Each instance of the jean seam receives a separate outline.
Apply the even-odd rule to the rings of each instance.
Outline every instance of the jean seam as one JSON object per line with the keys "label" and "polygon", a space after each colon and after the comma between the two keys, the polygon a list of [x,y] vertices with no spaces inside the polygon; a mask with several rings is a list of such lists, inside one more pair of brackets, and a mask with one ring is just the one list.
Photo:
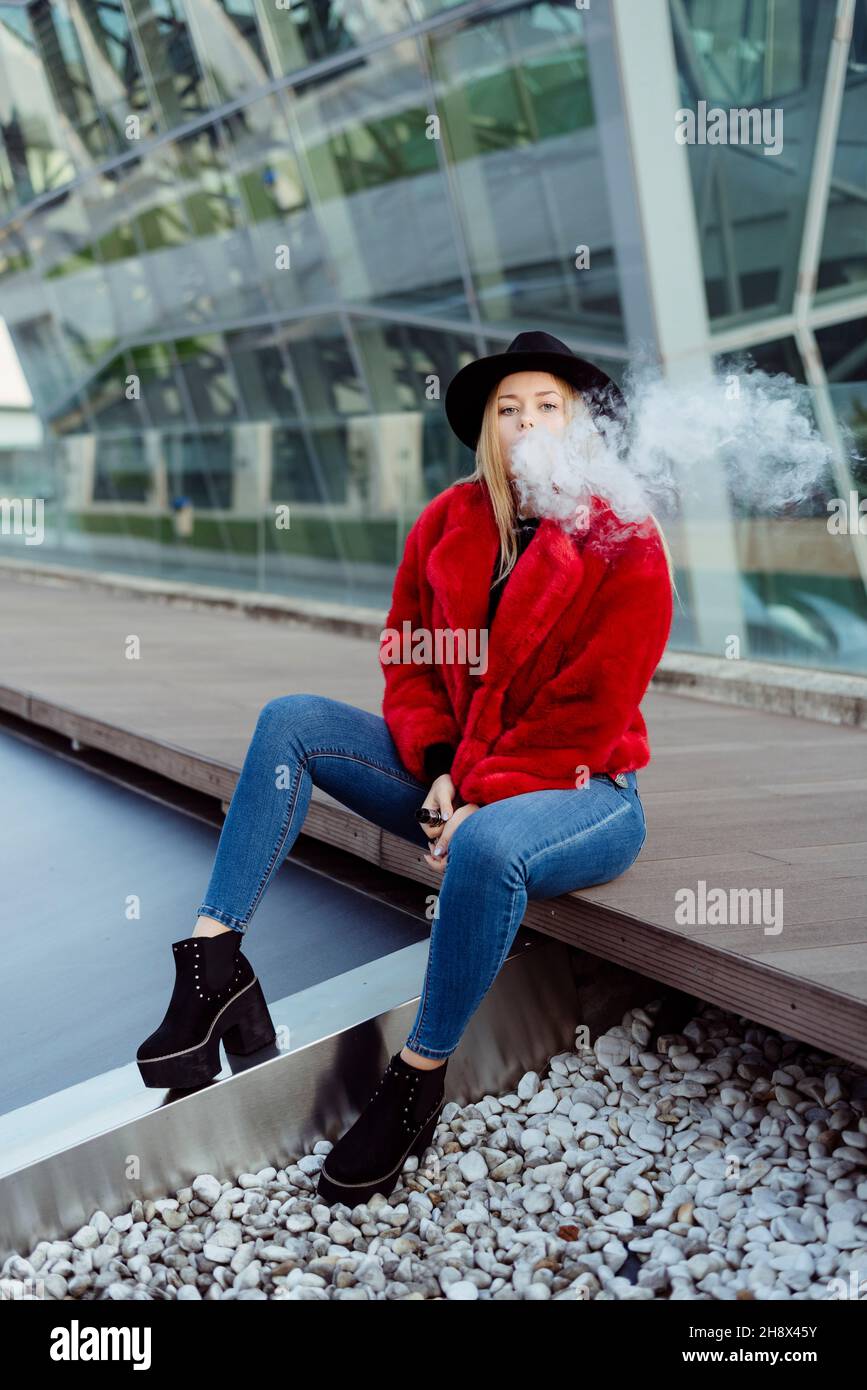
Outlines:
{"label": "jean seam", "polygon": [[558,840],[554,846],[548,845],[543,847],[526,862],[525,869],[529,870],[534,862],[553,848],[560,849],[582,839],[586,835],[606,825],[623,813],[633,810],[632,804],[624,802],[622,806],[610,815],[564,840]]}
{"label": "jean seam", "polygon": [[275,865],[278,861],[280,852],[290,831],[295,809],[297,805],[297,796],[301,783],[301,774],[306,765],[306,758],[304,754],[298,759],[297,768],[298,773],[289,807],[281,825],[277,843],[260,881],[249,910],[244,921],[249,923],[264,892]]}
{"label": "jean seam", "polygon": [[211,917],[215,920],[220,921],[224,924],[242,932],[246,930],[244,924],[232,914],[227,913],[204,902],[198,909],[198,915],[206,915]]}
{"label": "jean seam", "polygon": [[390,765],[362,756],[357,755],[335,746],[327,747],[305,750],[305,762],[311,758],[324,755],[329,756],[339,756],[383,772],[394,779],[404,783],[409,786],[425,787],[409,773],[404,773]]}
{"label": "jean seam", "polygon": [[[433,955],[436,942],[436,925],[435,923],[430,936],[429,954],[425,972],[422,996],[420,1004],[421,1013],[418,1025],[413,1031],[412,1036],[417,1037],[422,1031],[427,1011],[429,988],[429,981],[432,973]],[[410,1041],[406,1044],[413,1050]]]}

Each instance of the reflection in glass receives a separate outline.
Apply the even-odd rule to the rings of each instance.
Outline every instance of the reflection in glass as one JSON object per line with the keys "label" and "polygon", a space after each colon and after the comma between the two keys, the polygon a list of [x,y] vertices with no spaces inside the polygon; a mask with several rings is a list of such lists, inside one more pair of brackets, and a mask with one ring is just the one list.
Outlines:
{"label": "reflection in glass", "polygon": [[[750,657],[829,669],[867,670],[867,602],[850,539],[829,531],[829,502],[837,490],[831,470],[809,490],[783,508],[747,507],[737,496],[731,498],[741,570],[741,595]],[[864,324],[819,331],[818,336],[829,378],[833,380],[835,359],[840,373],[864,372],[864,350],[858,367],[852,350],[864,331]],[[772,375],[781,371],[804,383],[803,367],[794,340],[787,337],[750,347],[747,354],[756,367]],[[867,422],[867,389],[830,385],[836,412],[844,419],[850,402],[857,440],[857,398],[860,393],[862,430]],[[723,371],[742,366],[742,354],[715,358],[716,369]],[[862,490],[867,491],[867,477],[862,473]]]}
{"label": "reflection in glass", "polygon": [[87,394],[91,419],[97,430],[143,430],[147,423],[134,381],[129,383],[129,365],[123,356],[118,356],[98,372],[89,383]]}
{"label": "reflection in glass", "polygon": [[364,383],[360,378],[340,322],[331,318],[301,321],[279,328],[279,337],[291,367],[301,403],[308,417],[321,419],[368,412],[368,400]]}
{"label": "reflection in glass", "polygon": [[174,129],[210,108],[200,65],[194,47],[183,0],[126,0],[136,25],[136,29],[158,105],[158,121],[163,130]]}
{"label": "reflection in glass", "polygon": [[52,0],[52,4],[40,3],[32,5],[29,10],[35,44],[42,58],[45,73],[49,81],[57,108],[80,139],[82,146],[95,163],[104,157],[110,148],[93,92],[89,73],[85,65],[78,36],[65,0]]}
{"label": "reflection in glass", "polygon": [[767,109],[768,113],[782,112],[783,147],[779,153],[767,156],[763,143],[697,143],[686,145],[693,187],[710,317],[742,320],[773,309],[788,310],[792,306],[813,153],[834,22],[834,6],[809,0],[791,0],[782,23],[777,0],[736,1],[723,7],[710,0],[672,0],[670,8],[680,80],[680,106],[697,112],[699,101],[706,101],[708,110]]}
{"label": "reflection in glass", "polygon": [[[558,334],[566,323],[573,335],[583,330],[620,342],[623,331],[614,243],[590,85],[582,15],[575,9],[544,4],[519,7],[504,15],[489,15],[483,10],[457,29],[433,34],[428,39],[446,154],[451,165],[480,313],[485,321],[515,321],[530,314],[536,324]],[[576,265],[581,247],[590,248],[590,261]]]}
{"label": "reflection in glass", "polygon": [[221,123],[248,230],[251,263],[259,282],[266,286],[269,303],[286,310],[334,299],[333,279],[327,271],[321,232],[311,207],[298,156],[292,144],[280,97],[270,96],[226,115]]}
{"label": "reflection in glass", "polygon": [[149,419],[155,425],[168,424],[189,419],[183,396],[179,386],[174,358],[170,344],[153,343],[134,346],[129,353],[131,370],[140,381],[141,397]]}
{"label": "reflection in glass", "polygon": [[394,50],[375,50],[364,65],[302,89],[291,109],[305,155],[305,164],[314,204],[315,221],[292,219],[288,237],[297,271],[286,284],[297,294],[312,269],[321,275],[324,256],[342,299],[354,303],[422,307],[428,313],[466,314],[465,289],[457,250],[449,191],[437,153],[437,141],[427,138],[429,105],[416,45],[402,44]]}
{"label": "reflection in glass", "polygon": [[[444,418],[443,398],[449,382],[459,369],[477,355],[476,341],[468,335],[457,335],[431,326],[363,320],[355,326],[354,335],[371,398],[371,407],[376,417],[389,416],[389,436],[391,443],[391,467],[398,470],[402,506],[396,506],[396,491],[368,484],[372,511],[403,511],[406,506],[436,495],[462,473],[472,468],[472,456],[449,429]],[[374,465],[382,469],[387,463],[384,451]],[[502,344],[488,347],[487,351],[495,352]]]}
{"label": "reflection in glass", "polygon": [[[197,52],[210,89],[211,105],[220,105],[268,83],[271,76],[252,0],[186,0],[186,9],[195,38]],[[288,12],[281,9],[280,14],[285,16]]]}
{"label": "reflection in glass", "polygon": [[163,436],[170,496],[188,498],[196,508],[208,510],[231,508],[233,495],[233,473],[232,432],[229,428],[203,431],[184,431]]}
{"label": "reflection in glass", "polygon": [[410,23],[409,0],[354,0],[350,5],[338,0],[314,0],[301,4],[284,1],[280,6],[273,0],[256,0],[256,8],[261,21],[263,37],[270,54],[274,73],[291,74],[321,59],[334,56],[404,28]]}
{"label": "reflection in glass", "polygon": [[[273,503],[288,505],[291,510],[294,505],[321,500],[307,439],[304,430],[298,426],[286,425],[274,429],[271,438],[271,482],[270,495]],[[297,517],[288,529],[297,525]]]}
{"label": "reflection in glass", "polygon": [[839,297],[850,292],[863,291],[867,282],[867,129],[867,0],[857,0],[852,37],[847,60],[845,83],[818,277],[818,289],[831,297]]}
{"label": "reflection in glass", "polygon": [[179,368],[185,382],[194,417],[198,422],[209,423],[236,419],[238,414],[238,400],[224,349],[222,334],[208,334],[176,341],[175,348]]}
{"label": "reflection in glass", "polygon": [[[125,9],[115,0],[77,0],[72,15],[96,104],[101,114],[108,143],[117,152],[127,152],[131,139],[145,138],[156,131],[156,114],[151,105],[138,54]],[[138,133],[133,135],[128,123],[130,115],[138,119]]]}
{"label": "reflection in glass", "polygon": [[12,282],[15,277],[23,275],[31,266],[31,259],[22,225],[18,223],[10,223],[0,228],[0,287],[4,280]]}
{"label": "reflection in glass", "polygon": [[126,502],[152,504],[154,482],[146,451],[144,435],[139,433],[127,435],[106,435],[97,440],[94,472],[93,501]]}
{"label": "reflection in glass", "polygon": [[816,337],[838,415],[853,431],[858,452],[865,456],[854,465],[856,476],[860,479],[864,494],[867,495],[867,380],[867,319],[862,318],[816,330]]}
{"label": "reflection in glass", "polygon": [[[20,205],[69,181],[73,177],[74,169],[62,130],[62,121],[55,105],[30,25],[28,11],[23,5],[0,5],[0,129],[6,169],[3,181],[14,190],[15,201]],[[89,162],[86,150],[71,128],[67,127],[71,147],[81,168]]]}
{"label": "reflection in glass", "polygon": [[298,412],[290,380],[289,369],[280,348],[277,333],[268,325],[226,334],[226,346],[248,418],[253,420],[278,419],[288,420],[297,417]]}

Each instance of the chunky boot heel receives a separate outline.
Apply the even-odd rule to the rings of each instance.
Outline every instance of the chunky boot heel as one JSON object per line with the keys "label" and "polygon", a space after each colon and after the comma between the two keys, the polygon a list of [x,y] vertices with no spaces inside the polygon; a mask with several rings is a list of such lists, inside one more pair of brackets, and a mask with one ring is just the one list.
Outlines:
{"label": "chunky boot heel", "polygon": [[226,1052],[233,1055],[247,1056],[274,1043],[276,1039],[276,1034],[260,983],[257,978],[244,996],[245,1002],[243,1016],[223,1033],[223,1042]]}
{"label": "chunky boot heel", "polygon": [[368,1202],[376,1192],[388,1197],[398,1182],[404,1164],[411,1155],[421,1156],[431,1143],[445,1102],[444,1085],[448,1061],[435,1068],[423,1070],[405,1063],[398,1052],[392,1058],[371,1099],[354,1124],[330,1150],[320,1170],[317,1193],[326,1204],[343,1203],[350,1207]]}
{"label": "chunky boot heel", "polygon": [[276,1037],[262,990],[251,964],[240,950],[242,934],[231,929],[213,936],[190,937],[172,943],[175,968],[174,989],[162,1023],[138,1048],[136,1059],[145,1086],[169,1089],[194,1088],[208,1083],[221,1071],[219,1041],[229,1035],[241,1042],[243,1056],[250,1041],[264,1047]]}
{"label": "chunky boot heel", "polygon": [[428,1122],[416,1141],[410,1149],[410,1155],[418,1156],[420,1160],[428,1147],[432,1145],[434,1136],[444,1104],[444,1100],[437,1108],[435,1113]]}

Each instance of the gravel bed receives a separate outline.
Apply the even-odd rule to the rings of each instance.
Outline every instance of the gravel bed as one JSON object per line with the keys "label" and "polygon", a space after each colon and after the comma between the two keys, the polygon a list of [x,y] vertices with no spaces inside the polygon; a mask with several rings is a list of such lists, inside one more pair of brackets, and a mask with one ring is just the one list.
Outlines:
{"label": "gravel bed", "polygon": [[653,1001],[587,1046],[552,1057],[547,1074],[526,1073],[512,1093],[460,1107],[449,1102],[423,1163],[410,1159],[393,1194],[354,1208],[322,1205],[315,1193],[316,1174],[332,1144],[323,1140],[295,1163],[226,1179],[204,1173],[169,1198],[140,1201],[113,1218],[98,1210],[80,1230],[5,1260],[1,1280],[37,1279],[51,1299],[547,1299],[825,1300],[858,1296],[856,1283],[867,1278],[867,1072],[711,1005],[702,1006],[680,1034],[659,1034],[653,1022],[661,1002]]}

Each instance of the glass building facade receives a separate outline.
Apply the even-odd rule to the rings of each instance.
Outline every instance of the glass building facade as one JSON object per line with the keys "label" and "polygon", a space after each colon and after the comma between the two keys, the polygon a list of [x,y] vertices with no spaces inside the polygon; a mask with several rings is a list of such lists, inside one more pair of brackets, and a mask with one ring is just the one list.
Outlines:
{"label": "glass building facade", "polygon": [[[552,332],[620,378],[635,344],[649,345],[666,367],[748,351],[765,371],[786,371],[811,389],[816,419],[838,460],[833,489],[867,497],[867,471],[842,448],[842,426],[867,439],[867,0],[606,0],[459,4],[437,0],[0,0],[0,304],[44,430],[44,448],[5,467],[0,493],[45,497],[46,536],[38,552],[2,534],[0,555],[385,607],[407,530],[424,503],[473,464],[446,424],[442,395],[457,368],[531,328]],[[830,535],[825,495],[811,498],[781,519],[734,507],[721,478],[710,479],[700,508],[662,519],[679,571],[672,647],[720,654],[728,633],[743,634],[742,655],[867,673],[867,534]],[[707,104],[783,109],[786,148],[772,160],[750,145],[679,145],[672,137],[674,110]],[[590,247],[590,265],[576,272],[576,246]]]}

